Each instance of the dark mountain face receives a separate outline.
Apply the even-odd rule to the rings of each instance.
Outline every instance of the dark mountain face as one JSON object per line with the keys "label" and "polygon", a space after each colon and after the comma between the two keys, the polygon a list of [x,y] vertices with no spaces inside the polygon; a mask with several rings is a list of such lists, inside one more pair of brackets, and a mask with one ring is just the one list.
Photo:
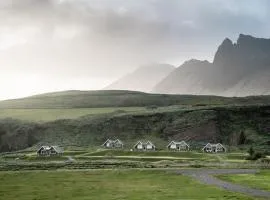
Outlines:
{"label": "dark mountain face", "polygon": [[150,92],[154,86],[164,78],[172,71],[176,68],[175,67],[171,65],[167,64],[151,64],[153,65],[149,65],[141,67],[137,69],[133,72],[121,78],[105,88],[107,90],[130,90],[137,91]]}
{"label": "dark mountain face", "polygon": [[200,61],[184,63],[183,65],[178,68],[162,81],[154,88],[154,92],[173,93],[198,94],[209,94],[233,96],[270,94],[270,79],[269,75],[270,71],[270,39],[255,38],[251,36],[240,34],[240,35],[235,45],[231,40],[226,38],[219,47],[215,55],[213,63],[204,63],[207,61]]}

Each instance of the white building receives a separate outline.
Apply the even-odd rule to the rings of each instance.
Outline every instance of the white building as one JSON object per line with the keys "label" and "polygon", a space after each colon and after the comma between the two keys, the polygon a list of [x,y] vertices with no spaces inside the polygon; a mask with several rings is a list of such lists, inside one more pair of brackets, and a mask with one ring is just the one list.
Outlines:
{"label": "white building", "polygon": [[134,145],[134,149],[136,150],[143,151],[155,151],[156,148],[154,144],[150,141],[144,142],[139,141]]}
{"label": "white building", "polygon": [[190,147],[185,141],[178,142],[174,141],[171,141],[167,147],[169,150],[178,151],[189,151]]}
{"label": "white building", "polygon": [[63,154],[64,153],[62,148],[61,148],[58,146],[43,146],[39,148],[37,152],[37,155],[40,156],[59,156]]}
{"label": "white building", "polygon": [[202,150],[204,152],[209,153],[213,153],[226,152],[226,148],[221,144],[220,143],[214,144],[209,143],[203,147]]}
{"label": "white building", "polygon": [[106,148],[110,148],[114,149],[115,148],[123,148],[124,145],[122,141],[118,139],[114,140],[109,139],[105,141],[102,145],[103,146]]}

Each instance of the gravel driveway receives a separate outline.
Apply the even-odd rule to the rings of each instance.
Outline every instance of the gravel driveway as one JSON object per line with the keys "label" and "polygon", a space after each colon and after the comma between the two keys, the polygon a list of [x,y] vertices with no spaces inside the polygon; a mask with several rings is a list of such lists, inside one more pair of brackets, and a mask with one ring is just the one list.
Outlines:
{"label": "gravel driveway", "polygon": [[259,172],[259,170],[253,169],[182,169],[177,171],[178,175],[179,174],[190,176],[198,180],[203,183],[216,186],[230,191],[242,193],[251,196],[262,197],[266,197],[270,199],[270,192],[257,189],[255,189],[240,185],[223,181],[219,179],[214,177],[213,175],[228,174],[254,174],[258,172]]}

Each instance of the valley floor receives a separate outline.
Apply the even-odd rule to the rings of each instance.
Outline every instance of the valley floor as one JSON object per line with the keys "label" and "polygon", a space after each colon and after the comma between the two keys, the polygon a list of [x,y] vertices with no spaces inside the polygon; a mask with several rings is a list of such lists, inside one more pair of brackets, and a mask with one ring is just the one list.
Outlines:
{"label": "valley floor", "polygon": [[249,200],[257,198],[228,191],[212,186],[202,184],[187,176],[176,174],[175,171],[145,170],[89,170],[87,171],[43,171],[21,172],[0,172],[0,199],[15,199],[26,200],[33,199],[46,200],[50,199],[81,200],[138,200],[144,199],[145,200],[194,199],[228,199]]}

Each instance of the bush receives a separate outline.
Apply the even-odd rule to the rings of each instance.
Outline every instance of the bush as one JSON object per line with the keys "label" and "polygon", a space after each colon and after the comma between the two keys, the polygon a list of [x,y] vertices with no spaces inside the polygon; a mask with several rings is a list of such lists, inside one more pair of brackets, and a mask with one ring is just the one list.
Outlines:
{"label": "bush", "polygon": [[248,156],[246,159],[249,160],[257,160],[261,158],[264,158],[265,156],[263,153],[259,152],[254,152],[253,154]]}

